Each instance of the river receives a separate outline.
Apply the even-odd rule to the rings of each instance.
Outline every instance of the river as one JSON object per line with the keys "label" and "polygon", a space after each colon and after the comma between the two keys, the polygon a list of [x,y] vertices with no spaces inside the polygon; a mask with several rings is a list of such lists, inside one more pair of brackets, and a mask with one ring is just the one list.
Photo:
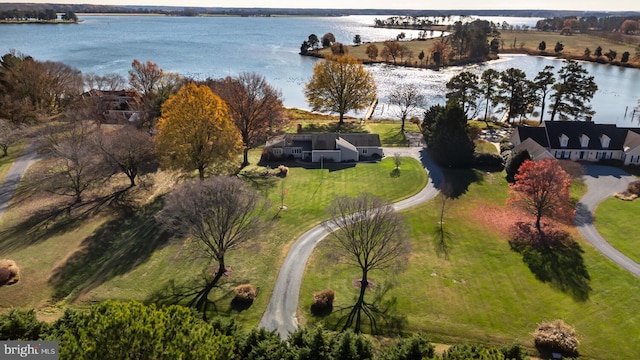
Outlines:
{"label": "river", "polygon": [[[82,23],[53,25],[31,24],[0,25],[0,51],[6,54],[11,48],[40,60],[59,61],[77,68],[86,74],[127,73],[133,59],[153,61],[165,70],[200,79],[222,77],[248,71],[263,74],[273,86],[282,90],[285,106],[308,109],[302,90],[311,75],[316,59],[297,55],[301,44],[312,32],[319,36],[331,31],[338,41],[349,44],[357,33],[365,41],[379,41],[395,37],[401,30],[372,28],[373,20],[384,16],[310,17],[199,17],[131,16],[81,16]],[[489,67],[500,71],[513,66],[524,70],[531,78],[546,65],[553,65],[558,69],[563,65],[561,60],[529,56],[503,55],[500,60],[485,64],[462,67],[450,67],[438,71],[402,68],[385,65],[366,66],[377,82],[381,102],[375,116],[384,117],[393,116],[385,102],[389,90],[401,82],[415,83],[425,94],[429,105],[444,103],[445,83],[453,76],[463,70],[480,72]],[[602,123],[616,123],[622,126],[637,125],[637,121],[631,122],[631,113],[640,96],[640,70],[588,63],[583,64],[594,77],[599,88],[591,104],[595,112],[594,121]],[[492,21],[533,26],[537,18],[491,18]],[[418,32],[406,31],[408,38],[416,37]]]}

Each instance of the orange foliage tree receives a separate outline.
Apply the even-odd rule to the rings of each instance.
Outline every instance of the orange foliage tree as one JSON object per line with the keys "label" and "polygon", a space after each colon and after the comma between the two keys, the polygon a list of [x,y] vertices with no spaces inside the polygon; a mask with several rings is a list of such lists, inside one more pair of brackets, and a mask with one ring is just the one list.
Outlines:
{"label": "orange foliage tree", "polygon": [[571,178],[562,168],[557,160],[551,159],[536,161],[526,160],[520,167],[515,177],[516,182],[511,187],[511,193],[513,197],[507,200],[535,217],[535,225],[539,234],[542,235],[541,220],[544,217],[565,218],[571,217],[572,214],[569,190],[571,182]]}
{"label": "orange foliage tree", "polygon": [[357,59],[348,55],[337,57],[329,57],[314,65],[312,77],[305,86],[304,92],[307,100],[313,111],[319,111],[338,112],[340,124],[344,124],[344,114],[351,110],[362,110],[369,106],[377,97],[377,87],[372,76]]}
{"label": "orange foliage tree", "polygon": [[270,85],[263,76],[255,73],[243,73],[235,77],[227,77],[223,79],[208,81],[210,88],[224,100],[229,107],[233,119],[241,135],[244,144],[243,159],[243,166],[249,165],[248,156],[248,150],[264,143],[268,137],[276,134],[289,123],[289,118],[285,115],[283,101],[281,92]]}
{"label": "orange foliage tree", "polygon": [[162,115],[158,122],[157,128],[158,132],[154,140],[158,152],[162,157],[163,163],[169,167],[190,171],[197,170],[202,181],[205,176],[205,171],[215,169],[220,172],[236,159],[242,148],[242,142],[239,132],[234,123],[227,105],[220,97],[216,95],[206,85],[199,86],[191,83],[182,87],[176,94],[171,96],[162,106]]}

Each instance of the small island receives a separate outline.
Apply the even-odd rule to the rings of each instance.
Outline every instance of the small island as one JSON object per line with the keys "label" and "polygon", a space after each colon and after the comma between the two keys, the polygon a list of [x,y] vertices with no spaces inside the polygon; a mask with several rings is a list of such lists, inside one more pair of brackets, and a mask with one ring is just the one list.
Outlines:
{"label": "small island", "polygon": [[0,11],[0,24],[24,24],[28,23],[47,24],[67,24],[71,23],[74,24],[79,22],[77,15],[72,11],[58,12],[54,9],[38,10],[28,10],[24,11],[16,9],[8,10]]}

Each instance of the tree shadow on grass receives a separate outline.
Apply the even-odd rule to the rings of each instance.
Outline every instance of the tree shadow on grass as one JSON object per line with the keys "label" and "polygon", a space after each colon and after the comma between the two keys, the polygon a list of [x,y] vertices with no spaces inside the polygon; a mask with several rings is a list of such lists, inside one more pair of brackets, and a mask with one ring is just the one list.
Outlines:
{"label": "tree shadow on grass", "polygon": [[557,232],[568,236],[560,240],[537,243],[512,240],[510,242],[511,248],[522,255],[524,261],[537,279],[542,282],[548,283],[553,287],[572,296],[577,301],[587,301],[591,292],[590,281],[590,276],[584,263],[583,254],[584,252],[579,244],[564,232],[559,231]]}
{"label": "tree shadow on grass", "polygon": [[441,187],[442,190],[449,199],[456,199],[463,195],[467,192],[470,185],[474,183],[482,183],[484,177],[482,172],[471,168],[443,168],[442,170],[444,177],[444,183]]}
{"label": "tree shadow on grass", "polygon": [[407,325],[407,316],[398,312],[397,307],[397,298],[388,296],[388,292],[394,287],[391,283],[386,283],[381,286],[373,289],[373,297],[372,301],[366,301],[362,304],[357,304],[341,307],[333,307],[334,311],[330,314],[322,314],[325,323],[329,327],[339,330],[343,330],[348,319],[353,312],[356,311],[358,306],[362,306],[364,311],[361,322],[361,329],[363,332],[368,329],[370,334],[395,335],[401,334]]}
{"label": "tree shadow on grass", "polygon": [[61,204],[40,209],[31,213],[20,222],[0,232],[0,253],[17,251],[39,243],[49,238],[69,232],[84,224],[86,220],[100,213],[105,207],[109,207],[113,210],[118,211],[132,207],[131,199],[128,197],[129,189],[124,189],[105,196],[80,203]]}
{"label": "tree shadow on grass", "polygon": [[74,300],[80,295],[117,276],[125,274],[148,260],[155,251],[168,243],[169,235],[162,230],[155,220],[154,216],[161,207],[161,200],[156,201],[140,209],[125,212],[116,219],[108,222],[99,228],[81,243],[81,249],[70,256],[65,263],[56,268],[49,279],[49,283],[54,286],[54,299],[60,299],[66,298],[70,301]]}

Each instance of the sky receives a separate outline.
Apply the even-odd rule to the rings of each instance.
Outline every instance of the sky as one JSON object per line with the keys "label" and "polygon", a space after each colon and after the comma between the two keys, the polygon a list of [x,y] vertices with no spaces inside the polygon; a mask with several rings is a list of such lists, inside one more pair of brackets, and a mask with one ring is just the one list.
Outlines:
{"label": "sky", "polygon": [[[527,9],[602,11],[640,11],[640,0],[539,0],[492,0],[488,1],[468,0],[449,0],[439,1],[417,0],[399,0],[393,1],[383,0],[308,0],[304,1],[296,0],[82,0],[78,1],[70,0],[28,0],[29,3],[99,4],[106,5],[161,5],[211,7],[251,7],[274,8],[351,8],[358,9],[362,8],[375,9],[428,9],[432,10],[473,9]],[[0,3],[20,2],[15,0],[0,0]]]}

